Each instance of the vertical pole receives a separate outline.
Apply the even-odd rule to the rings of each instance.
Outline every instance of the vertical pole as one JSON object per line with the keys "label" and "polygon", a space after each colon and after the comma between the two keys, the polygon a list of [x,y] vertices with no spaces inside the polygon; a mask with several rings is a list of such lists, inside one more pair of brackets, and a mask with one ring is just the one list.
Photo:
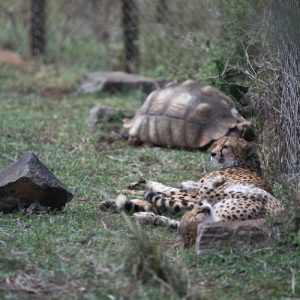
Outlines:
{"label": "vertical pole", "polygon": [[156,5],[156,19],[158,23],[162,24],[166,23],[166,19],[168,8],[168,6],[166,0],[159,0]]}
{"label": "vertical pole", "polygon": [[140,55],[138,46],[139,28],[139,24],[138,9],[136,4],[134,0],[122,0],[122,17],[123,33],[125,53],[125,70],[130,73],[137,71],[139,66],[140,59]]}
{"label": "vertical pole", "polygon": [[32,56],[36,56],[42,54],[44,54],[45,50],[46,43],[45,34],[45,5],[46,0],[31,0],[30,11],[30,27],[29,31],[30,41],[30,52]]}

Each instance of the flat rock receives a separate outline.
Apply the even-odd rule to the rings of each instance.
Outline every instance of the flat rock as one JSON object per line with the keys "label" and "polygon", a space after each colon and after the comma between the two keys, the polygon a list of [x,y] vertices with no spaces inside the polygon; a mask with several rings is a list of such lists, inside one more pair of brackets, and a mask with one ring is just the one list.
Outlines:
{"label": "flat rock", "polygon": [[154,90],[160,88],[160,81],[148,78],[140,75],[135,74],[131,74],[124,72],[119,71],[115,72],[96,72],[87,74],[84,80],[79,88],[79,92],[89,93],[100,92],[114,92],[132,90],[140,90],[148,94]]}
{"label": "flat rock", "polygon": [[239,249],[241,249],[249,245],[249,243],[254,243],[258,244],[267,242],[271,236],[271,231],[267,225],[265,219],[259,219],[257,220],[239,221],[229,222],[205,223],[198,226],[196,243],[196,247],[197,255],[202,256],[208,254],[217,252],[225,249],[229,245],[233,245]]}
{"label": "flat rock", "polygon": [[74,197],[73,193],[68,190],[38,158],[35,154],[31,153],[23,155],[23,156],[0,172],[0,211],[5,212],[11,212],[17,209],[21,209],[29,207],[33,204],[37,207],[45,207],[53,209],[60,209]]}

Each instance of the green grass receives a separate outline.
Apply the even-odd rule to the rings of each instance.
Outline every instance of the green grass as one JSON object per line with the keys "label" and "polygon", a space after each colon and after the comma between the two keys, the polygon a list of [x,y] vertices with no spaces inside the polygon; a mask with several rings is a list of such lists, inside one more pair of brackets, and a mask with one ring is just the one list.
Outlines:
{"label": "green grass", "polygon": [[[0,168],[7,166],[11,159],[30,151],[35,153],[76,196],[62,212],[27,216],[20,213],[0,214],[0,299],[178,299],[185,296],[192,299],[276,299],[300,297],[300,263],[299,240],[297,236],[287,235],[275,248],[258,250],[250,247],[242,253],[228,249],[224,252],[198,259],[194,250],[183,250],[176,232],[144,225],[141,229],[129,224],[122,215],[103,212],[98,209],[100,201],[115,197],[120,189],[137,179],[142,172],[146,178],[174,185],[184,180],[197,178],[211,169],[205,153],[144,147],[132,148],[120,139],[99,151],[98,143],[105,143],[101,133],[121,124],[119,119],[113,124],[109,123],[99,124],[95,133],[87,132],[85,123],[90,108],[99,103],[119,108],[124,115],[130,115],[142,103],[143,95],[134,93],[110,95],[69,95],[62,97],[43,98],[36,93],[22,93],[25,87],[76,87],[80,78],[62,68],[58,70],[46,67],[39,70],[34,66],[17,69],[3,65],[0,70]],[[282,190],[277,185],[276,192],[283,199]]]}

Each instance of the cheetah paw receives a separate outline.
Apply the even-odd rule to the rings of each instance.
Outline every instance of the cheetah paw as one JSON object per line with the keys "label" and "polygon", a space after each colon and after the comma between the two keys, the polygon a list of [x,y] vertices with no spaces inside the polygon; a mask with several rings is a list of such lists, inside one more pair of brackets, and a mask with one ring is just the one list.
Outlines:
{"label": "cheetah paw", "polygon": [[226,177],[222,176],[218,176],[214,177],[211,181],[211,184],[213,188],[216,188],[225,183],[226,179]]}
{"label": "cheetah paw", "polygon": [[133,215],[135,219],[136,220],[140,222],[146,223],[150,223],[152,224],[154,223],[156,219],[156,215],[154,213],[150,212],[136,212],[138,213],[134,213]]}
{"label": "cheetah paw", "polygon": [[130,190],[137,190],[137,191],[141,190],[145,190],[146,184],[146,180],[142,177],[136,182],[132,183],[127,186],[127,189]]}
{"label": "cheetah paw", "polygon": [[199,189],[200,187],[198,183],[194,181],[183,181],[185,182],[181,182],[180,187],[180,189],[184,190],[189,193],[199,194],[197,193],[199,193]]}

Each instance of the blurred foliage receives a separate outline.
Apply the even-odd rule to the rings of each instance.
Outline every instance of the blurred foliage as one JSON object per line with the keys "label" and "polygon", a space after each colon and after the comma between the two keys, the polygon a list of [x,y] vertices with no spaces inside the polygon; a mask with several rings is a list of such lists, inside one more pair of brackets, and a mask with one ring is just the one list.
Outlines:
{"label": "blurred foliage", "polygon": [[[250,32],[256,32],[259,16],[258,11],[262,9],[265,1],[257,0],[253,1],[237,0],[222,1],[192,0],[184,2],[178,0],[172,1],[155,0],[150,3],[144,0],[137,0],[140,17],[140,35],[139,44],[141,52],[141,72],[147,75],[169,79],[194,79],[210,83],[235,96],[236,87],[247,86],[246,80],[234,66],[245,64],[244,47],[251,56],[255,51],[255,41],[249,37]],[[120,3],[116,0],[89,0],[85,1],[81,0],[64,1],[53,0],[47,2],[47,49],[44,61],[48,64],[63,64],[83,71],[105,69],[117,70],[124,68],[124,56],[122,35]],[[27,35],[29,8],[27,2],[18,0],[1,1],[0,8],[1,18],[0,43],[2,47],[18,51],[24,55],[28,54]]]}
{"label": "blurred foliage", "polygon": [[263,13],[267,3],[259,0],[255,1],[236,0],[222,1],[214,1],[214,4],[222,15],[221,27],[216,42],[211,45],[211,58],[205,62],[197,75],[197,79],[202,80],[208,77],[208,83],[218,87],[227,94],[229,94],[238,100],[247,92],[250,83],[243,71],[248,68],[248,63],[253,60],[259,48],[260,41],[258,32],[261,30]]}

